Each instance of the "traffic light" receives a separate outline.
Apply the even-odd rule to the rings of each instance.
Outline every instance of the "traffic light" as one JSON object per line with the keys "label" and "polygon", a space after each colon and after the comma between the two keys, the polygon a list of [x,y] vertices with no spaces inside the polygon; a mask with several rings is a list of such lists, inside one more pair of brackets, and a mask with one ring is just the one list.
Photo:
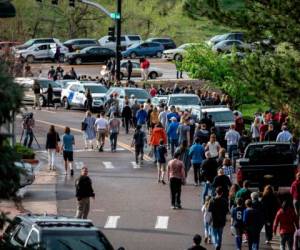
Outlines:
{"label": "traffic light", "polygon": [[115,27],[109,27],[108,30],[108,40],[111,41],[115,41],[116,40],[115,35]]}
{"label": "traffic light", "polygon": [[58,0],[53,0],[50,2],[54,5],[58,5]]}
{"label": "traffic light", "polygon": [[71,7],[75,7],[75,0],[69,0],[69,6]]}

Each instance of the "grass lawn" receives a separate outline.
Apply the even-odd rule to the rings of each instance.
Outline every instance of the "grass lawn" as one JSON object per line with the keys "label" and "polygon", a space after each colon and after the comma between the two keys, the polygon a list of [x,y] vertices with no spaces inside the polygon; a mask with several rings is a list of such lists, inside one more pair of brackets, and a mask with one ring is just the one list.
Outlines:
{"label": "grass lawn", "polygon": [[239,109],[242,113],[244,117],[253,117],[256,112],[263,112],[269,109],[269,106],[267,104],[263,103],[254,103],[252,104],[246,104],[242,105]]}

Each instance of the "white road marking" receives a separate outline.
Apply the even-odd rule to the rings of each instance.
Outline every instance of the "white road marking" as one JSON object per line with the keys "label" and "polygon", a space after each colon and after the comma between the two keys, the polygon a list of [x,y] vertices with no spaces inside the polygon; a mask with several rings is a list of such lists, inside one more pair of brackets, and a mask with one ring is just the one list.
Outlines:
{"label": "white road marking", "polygon": [[78,170],[82,170],[81,169],[84,165],[84,163],[82,162],[75,162],[74,164],[76,169]]}
{"label": "white road marking", "polygon": [[58,112],[47,110],[42,110],[44,109],[40,110],[41,111],[49,113],[56,114]]}
{"label": "white road marking", "polygon": [[104,160],[103,165],[104,165],[106,169],[113,169],[114,167],[112,163],[113,162],[105,162]]}
{"label": "white road marking", "polygon": [[138,169],[141,168],[139,164],[138,164],[134,161],[130,163],[132,164],[134,169]]}
{"label": "white road marking", "polygon": [[120,216],[108,216],[106,223],[104,227],[105,228],[117,228],[118,221],[120,218]]}
{"label": "white road marking", "polygon": [[155,229],[167,229],[168,227],[169,216],[157,216],[156,224],[155,225]]}

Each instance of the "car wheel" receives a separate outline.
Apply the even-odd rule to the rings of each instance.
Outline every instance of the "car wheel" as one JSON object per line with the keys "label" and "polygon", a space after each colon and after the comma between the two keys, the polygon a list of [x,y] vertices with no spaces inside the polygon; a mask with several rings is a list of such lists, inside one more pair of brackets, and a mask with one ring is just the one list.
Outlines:
{"label": "car wheel", "polygon": [[175,61],[179,61],[182,60],[182,55],[178,54],[175,54],[174,59]]}
{"label": "car wheel", "polygon": [[123,80],[124,76],[124,73],[120,72],[120,80]]}
{"label": "car wheel", "polygon": [[82,59],[80,58],[76,58],[75,61],[76,64],[78,65],[82,64]]}
{"label": "car wheel", "polygon": [[156,57],[161,58],[162,57],[162,53],[163,52],[159,51],[156,53]]}
{"label": "car wheel", "polygon": [[64,63],[65,56],[63,54],[59,56],[59,61],[60,63]]}
{"label": "car wheel", "polygon": [[133,53],[130,53],[130,58],[134,59],[135,57],[136,59],[136,55],[137,56],[135,52],[131,52]]}
{"label": "car wheel", "polygon": [[64,97],[62,101],[62,106],[66,109],[70,109],[70,106],[66,97]]}
{"label": "car wheel", "polygon": [[29,63],[33,63],[34,61],[34,56],[30,55],[26,57],[26,61]]}
{"label": "car wheel", "polygon": [[151,80],[152,79],[156,79],[158,76],[157,72],[150,72],[149,76]]}
{"label": "car wheel", "polygon": [[46,101],[44,97],[42,96],[40,96],[39,99],[39,103],[41,107],[44,107],[46,105]]}

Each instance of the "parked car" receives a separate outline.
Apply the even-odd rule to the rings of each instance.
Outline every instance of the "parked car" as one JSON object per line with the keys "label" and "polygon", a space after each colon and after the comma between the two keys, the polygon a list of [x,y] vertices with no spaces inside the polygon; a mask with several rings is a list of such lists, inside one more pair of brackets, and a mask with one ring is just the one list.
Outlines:
{"label": "parked car", "polygon": [[[161,70],[155,67],[150,66],[149,70],[149,74],[148,74],[150,79],[156,79],[157,77],[161,77],[163,74]],[[134,77],[141,77],[141,70],[140,63],[138,62],[132,62],[132,72],[131,76]],[[121,61],[121,69],[120,76],[121,80],[124,78],[128,76],[127,67],[127,61]]]}
{"label": "parked car", "polygon": [[162,107],[166,105],[167,104],[168,96],[169,95],[158,95],[154,97],[152,97],[151,102],[154,106],[158,107]]}
{"label": "parked car", "polygon": [[177,48],[173,49],[164,50],[163,53],[162,58],[168,60],[179,60],[183,58],[183,56],[187,49],[193,46],[197,45],[197,43],[185,43],[187,44],[183,44]]}
{"label": "parked car", "polygon": [[75,52],[69,53],[66,56],[65,60],[70,64],[75,64],[79,65],[83,63],[105,63],[110,59],[114,57],[115,57],[115,52],[109,49],[100,47],[101,46],[91,46],[93,47],[88,47],[83,49],[79,52]]}
{"label": "parked car", "polygon": [[[22,49],[15,52],[15,57],[18,58],[21,56],[29,63],[33,63],[34,61],[43,60],[52,60],[52,62],[55,58],[55,56],[57,44],[53,43],[44,43],[40,44],[35,44],[25,49]],[[59,60],[60,62],[64,62],[64,58],[65,56],[68,52],[68,48],[64,46],[60,46],[60,55]]]}
{"label": "parked car", "polygon": [[252,47],[248,44],[238,40],[225,40],[215,44],[212,48],[213,50],[219,52],[231,52],[231,51],[234,47],[239,51],[250,50],[251,48]]}
{"label": "parked car", "polygon": [[12,47],[21,44],[20,42],[14,41],[1,41],[0,44],[0,56],[6,53],[6,52],[10,52]]}
{"label": "parked car", "polygon": [[232,33],[227,33],[219,35],[217,35],[211,38],[207,43],[209,46],[213,46],[218,43],[222,41],[229,40],[233,40],[244,41],[244,34],[241,32],[230,32]]}
{"label": "parked car", "polygon": [[87,47],[93,46],[97,46],[99,45],[98,41],[94,39],[89,39],[86,38],[82,39],[73,39],[65,41],[63,44],[65,46],[69,49],[69,52],[72,52],[83,49]]}
{"label": "parked car", "polygon": [[87,101],[85,95],[86,89],[90,89],[93,100],[92,104],[92,108],[95,110],[100,109],[104,107],[105,98],[106,96],[107,88],[101,84],[100,84],[93,82],[72,82],[74,83],[70,83],[67,87],[62,90],[61,97],[61,102],[63,106],[67,109],[69,109],[73,107],[82,108],[86,108],[87,106]]}
{"label": "parked car", "polygon": [[156,57],[160,58],[164,49],[163,45],[161,43],[153,42],[144,42],[140,44],[135,44],[129,47],[126,51],[122,52],[122,56],[125,58],[129,57],[131,58],[144,57]]}
{"label": "parked car", "polygon": [[[121,38],[121,48],[122,50],[126,50],[129,47],[134,44],[139,44],[143,41],[142,40],[140,35],[122,35]],[[116,51],[116,42],[114,41],[109,41],[109,36],[105,36],[101,38],[98,41],[101,47],[107,48],[112,50],[115,51]]]}
{"label": "parked car", "polygon": [[22,188],[33,183],[35,179],[35,175],[33,170],[33,166],[31,164],[23,162],[16,162],[13,164],[21,170],[20,175],[20,179],[19,188]]}
{"label": "parked car", "polygon": [[183,111],[187,109],[189,110],[194,109],[200,109],[200,107],[202,104],[200,99],[197,95],[193,94],[172,94],[168,96],[167,105],[168,107],[173,106],[174,106],[177,108],[179,108]]}
{"label": "parked car", "polygon": [[77,80],[67,79],[69,80],[57,80],[55,81],[62,89],[67,87],[69,84],[74,83],[81,83]]}
{"label": "parked car", "polygon": [[176,47],[176,45],[174,41],[170,38],[149,38],[145,41],[148,42],[156,42],[160,43],[164,46],[164,50],[173,49],[177,48]]}
{"label": "parked car", "polygon": [[266,184],[270,184],[276,188],[290,186],[294,179],[297,171],[297,163],[296,156],[292,148],[290,143],[274,142],[261,142],[259,143],[252,143],[247,146],[244,153],[243,158],[237,160],[236,166],[237,168],[237,183],[242,184],[244,180],[249,180],[251,187],[257,187],[262,190]]}
{"label": "parked car", "polygon": [[33,45],[38,44],[51,43],[55,43],[59,45],[62,45],[60,41],[58,40],[60,39],[52,38],[39,38],[35,39],[31,39],[24,43],[25,44],[18,45],[12,48],[15,50],[19,50],[26,49],[32,46]]}
{"label": "parked car", "polygon": [[103,233],[98,228],[94,226],[91,220],[70,218],[64,216],[31,214],[17,215],[4,232],[2,240],[5,243],[9,246],[18,249],[69,249],[76,250],[91,249],[114,250],[114,248]]}
{"label": "parked car", "polygon": [[106,94],[106,100],[107,102],[110,98],[110,95],[113,94],[117,94],[117,95],[119,102],[119,109],[122,110],[124,106],[125,102],[125,97],[126,95],[129,99],[133,94],[136,99],[137,99],[138,103],[143,104],[149,99],[151,99],[151,97],[149,93],[144,89],[140,88],[122,87],[110,87]]}

